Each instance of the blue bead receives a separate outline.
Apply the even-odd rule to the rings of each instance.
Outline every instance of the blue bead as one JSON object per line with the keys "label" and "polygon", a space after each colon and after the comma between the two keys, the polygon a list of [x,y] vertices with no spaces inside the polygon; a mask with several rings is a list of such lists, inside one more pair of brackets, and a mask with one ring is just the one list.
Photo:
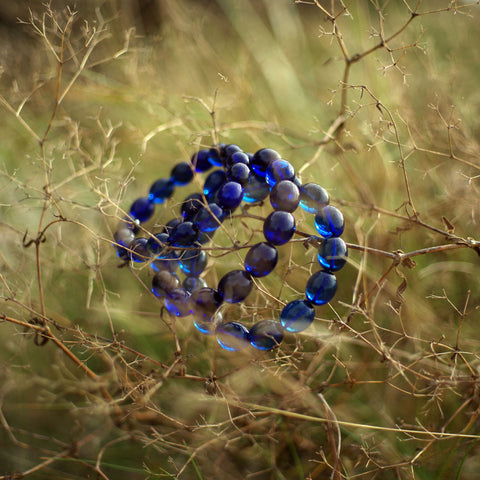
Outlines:
{"label": "blue bead", "polygon": [[148,246],[152,253],[154,254],[158,254],[162,252],[168,241],[168,234],[164,232],[161,232],[156,234],[148,239]]}
{"label": "blue bead", "polygon": [[243,200],[248,203],[253,203],[261,201],[265,199],[269,195],[270,191],[269,187],[264,178],[257,176],[253,171],[250,175],[248,182],[245,187],[244,190]]}
{"label": "blue bead", "polygon": [[165,306],[168,312],[175,316],[180,317],[185,317],[190,315],[190,306],[189,301],[190,293],[186,290],[180,287],[173,290],[168,291],[165,300]]}
{"label": "blue bead", "polygon": [[306,300],[296,300],[287,304],[283,309],[280,316],[280,321],[282,325],[288,332],[295,333],[300,332],[308,328],[314,320],[315,314],[315,310],[312,304]]}
{"label": "blue bead", "polygon": [[326,238],[331,237],[336,237],[340,236],[343,232],[344,228],[344,218],[342,214],[336,207],[329,205],[319,210],[315,217],[315,227],[319,234]]}
{"label": "blue bead", "polygon": [[203,192],[208,201],[209,200],[214,197],[213,196],[220,188],[226,181],[226,173],[222,170],[215,170],[209,174],[205,180],[204,186],[203,188]]}
{"label": "blue bead", "polygon": [[180,287],[180,280],[176,274],[163,270],[155,274],[152,279],[152,286],[151,290],[157,297],[161,298],[166,296],[167,292],[171,291]]}
{"label": "blue bead", "polygon": [[238,351],[244,349],[249,343],[249,331],[244,325],[238,322],[229,322],[227,323],[222,323],[217,326],[216,331],[217,341],[222,348],[229,351]]}
{"label": "blue bead", "polygon": [[291,212],[295,211],[298,206],[300,196],[298,187],[291,181],[287,180],[283,180],[276,183],[273,187],[270,193],[270,202],[272,206],[275,210],[280,210],[284,211]]}
{"label": "blue bead", "polygon": [[295,231],[295,218],[291,213],[283,211],[274,211],[265,220],[263,228],[264,235],[268,243],[275,245],[281,245],[287,243],[292,237]]}
{"label": "blue bead", "polygon": [[151,268],[155,271],[166,270],[170,272],[174,272],[178,269],[179,265],[178,255],[176,253],[168,244],[169,236],[166,232],[161,232],[148,240],[150,250],[156,255],[151,264]]}
{"label": "blue bead", "polygon": [[188,162],[181,162],[175,165],[171,171],[171,179],[175,185],[185,185],[189,183],[193,178],[193,172],[191,167]]}
{"label": "blue bead", "polygon": [[136,262],[145,262],[150,258],[151,252],[148,246],[148,238],[138,237],[129,245],[129,249],[133,251],[129,253],[130,259]]}
{"label": "blue bead", "polygon": [[276,265],[278,260],[278,253],[276,248],[272,245],[262,242],[251,247],[247,253],[244,261],[245,269],[249,274],[255,277],[263,277],[272,272]]}
{"label": "blue bead", "polygon": [[209,153],[208,158],[212,166],[221,166],[223,165],[221,157],[221,149],[226,145],[224,144],[219,144],[218,146],[214,146],[209,149]]}
{"label": "blue bead", "polygon": [[197,276],[201,274],[204,270],[207,264],[208,260],[208,256],[204,250],[186,250],[181,254],[180,259],[180,267],[183,272],[188,276]]}
{"label": "blue bead", "polygon": [[345,243],[341,238],[335,237],[331,237],[323,240],[321,245],[318,250],[317,258],[321,266],[330,271],[339,271],[345,264],[347,259],[348,253],[347,247]]}
{"label": "blue bead", "polygon": [[121,228],[114,233],[114,241],[121,246],[116,246],[116,249],[118,257],[123,260],[128,261],[130,257],[130,253],[125,247],[129,247],[131,243],[135,240],[135,235],[134,231],[129,228]]}
{"label": "blue bead", "polygon": [[243,301],[248,295],[252,289],[253,285],[253,281],[248,273],[242,270],[234,270],[224,275],[218,285],[218,290],[224,302],[231,303],[237,303]]}
{"label": "blue bead", "polygon": [[193,154],[191,158],[191,162],[196,172],[204,172],[209,170],[212,166],[209,159],[209,149],[202,149],[197,152]]}
{"label": "blue bead", "polygon": [[174,192],[175,188],[174,182],[170,179],[160,179],[153,183],[150,189],[148,199],[156,204],[160,204],[164,203],[165,199],[170,198]]}
{"label": "blue bead", "polygon": [[268,148],[264,148],[257,151],[254,155],[252,160],[251,165],[255,173],[261,177],[265,177],[267,168],[270,163],[275,160],[281,158],[278,152],[274,150]]}
{"label": "blue bead", "polygon": [[292,165],[287,161],[282,159],[278,159],[271,162],[268,166],[266,170],[266,181],[270,186],[274,186],[278,182],[284,180],[288,180],[292,181],[295,177],[295,171]]}
{"label": "blue bead", "polygon": [[220,206],[227,211],[231,211],[238,207],[241,203],[243,198],[243,188],[238,182],[230,181],[225,183],[224,183],[218,191],[217,196],[217,201]]}
{"label": "blue bead", "polygon": [[190,311],[195,320],[208,321],[214,317],[218,309],[222,303],[222,299],[217,290],[207,287],[196,290],[191,294],[189,302],[190,302]]}
{"label": "blue bead", "polygon": [[313,274],[309,279],[306,286],[306,296],[309,301],[316,305],[322,305],[328,303],[335,295],[337,287],[336,277],[331,273],[324,271],[320,271]]}
{"label": "blue bead", "polygon": [[300,205],[303,209],[309,213],[317,213],[321,209],[326,206],[329,202],[329,196],[326,190],[322,187],[314,183],[307,183],[300,188]]}
{"label": "blue bead", "polygon": [[193,219],[198,212],[204,205],[202,195],[199,193],[193,193],[186,198],[182,203],[181,208],[181,213],[184,219],[190,221]]}
{"label": "blue bead", "polygon": [[174,218],[167,222],[162,231],[162,233],[167,233],[167,236],[173,228],[184,221],[184,219],[182,218]]}
{"label": "blue bead", "polygon": [[191,222],[183,222],[174,227],[171,231],[169,235],[169,243],[176,247],[188,247],[193,245],[198,238],[199,234],[199,231],[197,226]]}
{"label": "blue bead", "polygon": [[260,350],[268,351],[278,346],[283,341],[284,333],[281,325],[279,322],[272,320],[263,320],[252,326],[249,333],[249,339],[252,346]]}
{"label": "blue bead", "polygon": [[191,293],[201,288],[207,287],[207,283],[206,282],[203,278],[196,276],[189,276],[184,279],[182,283],[182,287],[189,291]]}
{"label": "blue bead", "polygon": [[227,178],[231,181],[237,182],[243,186],[246,186],[250,177],[250,172],[251,174],[250,168],[246,165],[242,163],[236,163],[229,167],[227,174]]}
{"label": "blue bead", "polygon": [[228,166],[230,162],[230,158],[233,154],[238,153],[242,153],[243,151],[238,145],[232,144],[228,144],[230,145],[225,145],[221,150],[222,158],[222,162],[224,166]]}
{"label": "blue bead", "polygon": [[210,320],[194,320],[193,323],[199,332],[206,335],[211,335],[216,333],[216,329],[218,324],[220,324],[223,320],[223,315],[219,310]]}
{"label": "blue bead", "polygon": [[135,220],[137,220],[142,223],[150,219],[154,212],[155,208],[154,203],[150,202],[148,198],[140,198],[135,200],[131,206],[129,214]]}
{"label": "blue bead", "polygon": [[250,162],[250,158],[249,158],[248,154],[247,154],[243,152],[235,152],[226,159],[226,166],[227,168],[239,163],[244,165],[249,166]]}
{"label": "blue bead", "polygon": [[212,232],[219,228],[220,224],[224,220],[225,214],[224,210],[215,203],[209,203],[208,207],[202,206],[195,216],[193,220],[198,227],[201,232]]}

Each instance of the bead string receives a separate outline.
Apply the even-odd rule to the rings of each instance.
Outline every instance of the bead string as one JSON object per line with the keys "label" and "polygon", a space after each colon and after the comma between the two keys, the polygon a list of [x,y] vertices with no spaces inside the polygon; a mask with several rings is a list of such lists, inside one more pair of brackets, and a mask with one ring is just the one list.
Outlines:
{"label": "bead string", "polygon": [[[303,331],[311,325],[315,316],[315,306],[326,304],[334,297],[337,287],[335,273],[345,265],[348,254],[347,246],[340,237],[344,229],[343,213],[329,203],[329,196],[325,189],[314,183],[301,184],[293,167],[274,150],[267,148],[260,149],[255,154],[245,153],[236,145],[220,144],[209,149],[201,149],[193,155],[190,162],[181,162],[174,166],[168,178],[160,178],[152,184],[148,196],[136,199],[130,207],[129,216],[121,220],[114,235],[117,254],[125,262],[150,262],[154,272],[151,289],[155,296],[164,300],[167,312],[178,317],[193,316],[195,326],[202,334],[215,334],[219,345],[226,350],[239,351],[249,344],[260,350],[271,350],[282,342],[285,331],[295,333]],[[317,256],[321,269],[310,276],[305,287],[305,298],[292,301],[285,305],[280,315],[280,321],[262,319],[249,329],[239,321],[223,322],[219,308],[224,303],[235,304],[246,299],[253,287],[253,278],[265,277],[273,271],[278,261],[277,247],[290,241],[296,229],[294,213],[298,206],[315,216],[315,228],[321,236]],[[250,247],[245,257],[244,268],[230,271],[221,278],[216,289],[210,288],[200,275],[207,265],[207,253],[201,246],[210,241],[215,231],[242,203],[253,204],[264,201],[268,196],[274,211],[264,220],[263,231],[265,240]],[[196,173],[206,172],[213,167],[221,167],[212,171],[205,180],[202,193],[192,193],[181,203],[181,217],[170,220],[161,231],[148,238],[136,237],[140,224],[151,219],[157,204],[162,204],[174,194],[175,187],[189,184]],[[179,266],[186,276],[182,284],[175,272]]]}

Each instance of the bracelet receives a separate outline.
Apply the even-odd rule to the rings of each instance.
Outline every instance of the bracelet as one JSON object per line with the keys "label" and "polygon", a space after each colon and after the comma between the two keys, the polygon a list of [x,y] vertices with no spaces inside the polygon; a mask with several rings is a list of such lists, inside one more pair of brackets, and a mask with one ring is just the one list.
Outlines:
{"label": "bracelet", "polygon": [[[302,184],[296,176],[293,166],[272,149],[262,148],[254,154],[244,152],[236,145],[220,144],[209,149],[201,149],[192,156],[190,162],[181,162],[174,166],[168,178],[160,178],[152,184],[148,196],[136,199],[131,205],[128,216],[121,220],[114,234],[115,247],[119,258],[126,262],[149,262],[154,272],[151,290],[156,297],[164,300],[165,307],[170,314],[179,317],[193,316],[194,325],[200,333],[210,335],[215,334],[219,346],[230,351],[239,351],[249,344],[260,350],[271,350],[282,342],[285,332],[298,333],[309,327],[315,318],[315,306],[324,305],[334,298],[337,287],[335,273],[345,265],[348,254],[346,243],[340,238],[344,229],[344,218],[340,210],[329,204],[329,195],[323,187],[314,183]],[[265,277],[273,271],[278,261],[277,247],[290,241],[297,229],[293,212],[299,207],[315,216],[315,228],[321,236],[317,256],[321,269],[310,276],[305,287],[305,298],[292,301],[285,305],[278,320],[260,320],[249,329],[239,321],[223,322],[220,307],[223,303],[235,304],[244,301],[254,286],[253,278]],[[221,278],[216,289],[209,287],[200,275],[207,266],[208,256],[202,246],[209,242],[217,229],[242,203],[253,204],[264,201],[268,196],[273,210],[264,221],[263,230],[265,240],[250,247],[244,259],[244,269],[231,270]],[[153,215],[157,204],[162,204],[173,195],[176,187],[189,184],[197,173],[206,172],[217,166],[205,179],[202,192],[189,195],[181,204],[181,217],[170,220],[159,233],[150,234],[149,238],[136,236],[140,229],[139,225],[149,220]],[[176,272],[180,268],[186,278],[181,282]]]}

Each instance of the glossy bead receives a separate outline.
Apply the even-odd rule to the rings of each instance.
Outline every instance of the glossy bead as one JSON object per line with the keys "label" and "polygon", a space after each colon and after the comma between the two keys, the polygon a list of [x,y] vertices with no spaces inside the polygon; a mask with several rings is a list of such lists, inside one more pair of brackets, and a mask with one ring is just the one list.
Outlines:
{"label": "glossy bead", "polygon": [[272,320],[263,320],[252,326],[249,333],[249,339],[252,346],[260,350],[268,351],[278,346],[283,341],[284,335],[283,328],[279,322]]}
{"label": "glossy bead", "polygon": [[212,319],[215,314],[222,303],[222,298],[216,290],[208,287],[196,290],[191,294],[189,302],[190,302],[190,311],[194,318],[194,319],[203,321]]}
{"label": "glossy bead", "polygon": [[267,148],[263,148],[255,152],[251,165],[255,173],[260,176],[265,177],[267,168],[270,163],[275,160],[280,158],[279,153],[272,149]]}
{"label": "glossy bead", "polygon": [[183,222],[185,220],[182,218],[172,218],[174,219],[169,220],[162,230],[162,233],[167,233],[167,236],[173,228]]}
{"label": "glossy bead", "polygon": [[193,221],[198,227],[201,232],[212,232],[219,228],[221,223],[225,217],[225,213],[223,209],[214,203],[209,203],[208,207],[204,206],[198,211],[193,220]]}
{"label": "glossy bead", "polygon": [[202,194],[198,193],[194,193],[186,197],[181,206],[181,211],[182,217],[186,220],[191,221],[202,207],[204,206]]}
{"label": "glossy bead", "polygon": [[326,206],[329,202],[329,196],[326,190],[322,187],[314,183],[307,183],[300,188],[300,205],[303,209],[309,213],[317,213],[321,209]]}
{"label": "glossy bead", "polygon": [[281,245],[287,243],[292,237],[295,231],[295,218],[291,213],[283,211],[273,211],[265,220],[263,228],[264,235],[268,243],[275,245]]}
{"label": "glossy bead", "polygon": [[222,155],[222,162],[224,166],[228,166],[230,160],[229,160],[232,155],[236,153],[241,153],[244,151],[237,145],[233,144],[229,144],[229,145],[224,146],[221,151]]}
{"label": "glossy bead", "polygon": [[194,320],[193,323],[196,329],[201,333],[207,335],[211,335],[216,333],[216,329],[218,324],[222,323],[223,319],[223,316],[221,312],[217,312],[211,319],[207,320]]}
{"label": "glossy bead", "polygon": [[209,151],[208,158],[212,166],[222,166],[221,151],[221,150],[223,146],[224,148],[225,144],[219,144],[218,146],[214,146],[209,149]]}
{"label": "glossy bead", "polygon": [[128,247],[135,239],[135,235],[134,231],[129,228],[121,228],[114,233],[114,241],[121,246],[116,246],[117,256],[124,261],[128,261],[130,257],[130,252],[124,247]]}
{"label": "glossy bead", "polygon": [[251,174],[250,168],[246,165],[242,163],[236,163],[229,167],[227,174],[227,178],[231,181],[238,182],[241,186],[246,186],[250,177],[250,172]]}
{"label": "glossy bead", "polygon": [[275,210],[280,210],[290,212],[294,212],[298,206],[299,202],[300,193],[298,187],[292,182],[288,180],[283,180],[276,183],[273,187],[270,193],[270,202],[272,206]]}
{"label": "glossy bead", "polygon": [[165,298],[165,306],[168,312],[175,316],[180,317],[185,317],[190,315],[190,306],[189,302],[190,292],[181,287],[168,291]]}
{"label": "glossy bead", "polygon": [[189,276],[184,279],[182,283],[182,287],[189,291],[191,293],[201,288],[207,287],[207,283],[206,282],[203,278],[196,276]]}
{"label": "glossy bead", "polygon": [[342,213],[334,206],[329,205],[319,210],[315,217],[315,227],[319,234],[325,238],[332,237],[336,237],[340,236],[343,232],[344,228],[344,218]]}
{"label": "glossy bead", "polygon": [[251,247],[245,257],[244,265],[247,272],[254,277],[264,277],[273,271],[278,261],[278,253],[276,248],[272,245],[262,242]]}
{"label": "glossy bead", "polygon": [[300,332],[308,328],[314,320],[315,314],[315,310],[312,304],[306,300],[295,300],[285,305],[280,316],[280,321],[282,325],[288,332],[295,333]]}
{"label": "glossy bead", "polygon": [[243,198],[243,187],[237,182],[232,181],[228,181],[222,185],[218,191],[217,196],[217,201],[220,207],[228,211],[231,211],[238,207],[241,203]]}
{"label": "glossy bead", "polygon": [[188,247],[194,244],[198,238],[199,234],[199,230],[197,226],[191,222],[187,221],[179,224],[172,229],[169,235],[169,242],[172,246],[179,247]]}
{"label": "glossy bead", "polygon": [[331,237],[323,240],[321,245],[318,250],[317,258],[321,266],[330,271],[339,271],[345,264],[347,259],[348,253],[347,247],[345,243],[341,238],[335,237]]}
{"label": "glossy bead", "polygon": [[168,242],[168,235],[166,232],[162,232],[156,234],[148,239],[148,246],[151,251],[154,254],[160,254]]}
{"label": "glossy bead", "polygon": [[151,252],[148,246],[148,239],[146,238],[140,237],[132,241],[128,248],[133,251],[129,253],[130,259],[136,262],[145,262],[150,258]]}
{"label": "glossy bead", "polygon": [[196,172],[204,172],[208,170],[213,167],[209,159],[209,149],[202,149],[192,155],[191,159],[191,163],[194,168]]}
{"label": "glossy bead", "polygon": [[205,180],[203,190],[203,192],[208,201],[214,196],[214,195],[226,181],[226,173],[222,170],[215,170],[209,174]]}
{"label": "glossy bead", "polygon": [[174,182],[170,179],[160,179],[153,183],[150,189],[148,199],[156,204],[162,204],[166,199],[171,197],[174,192],[175,188]]}
{"label": "glossy bead", "polygon": [[161,298],[166,296],[167,292],[171,291],[180,287],[180,280],[176,274],[163,270],[155,274],[152,279],[152,286],[151,290],[157,297]]}
{"label": "glossy bead", "polygon": [[224,302],[231,303],[237,303],[243,301],[248,295],[252,289],[253,285],[253,281],[248,273],[242,270],[233,270],[223,276],[218,285],[218,290]]}
{"label": "glossy bead", "polygon": [[328,303],[335,295],[337,287],[336,277],[331,273],[324,271],[320,271],[313,274],[309,279],[306,286],[306,296],[309,301],[316,305],[322,305]]}
{"label": "glossy bead", "polygon": [[270,186],[274,186],[278,182],[284,180],[288,180],[292,181],[295,177],[295,171],[292,165],[287,161],[282,159],[278,159],[271,162],[268,166],[266,170],[266,181]]}
{"label": "glossy bead", "polygon": [[135,200],[131,206],[129,214],[135,220],[137,220],[142,223],[150,219],[154,212],[155,208],[154,203],[150,202],[148,198],[140,198]]}
{"label": "glossy bead", "polygon": [[158,272],[162,270],[168,271],[173,273],[178,269],[179,265],[178,255],[173,251],[169,251],[171,252],[164,253],[157,256],[155,258],[151,263],[151,267],[154,271]]}
{"label": "glossy bead", "polygon": [[180,259],[180,267],[183,272],[188,276],[197,276],[201,274],[204,270],[207,264],[208,260],[207,253],[203,250],[186,250],[181,254]]}
{"label": "glossy bead", "polygon": [[264,178],[258,176],[252,172],[247,183],[244,188],[243,200],[248,203],[253,203],[261,201],[265,199],[269,195],[270,191],[269,187]]}
{"label": "glossy bead", "polygon": [[216,333],[217,341],[222,348],[229,351],[238,351],[243,349],[249,345],[249,331],[244,325],[238,322],[220,323],[216,329]]}
{"label": "glossy bead", "polygon": [[226,159],[226,167],[228,168],[234,165],[239,163],[244,165],[249,166],[250,162],[250,158],[249,158],[248,154],[247,154],[243,152],[235,152]]}
{"label": "glossy bead", "polygon": [[191,167],[188,162],[181,162],[175,165],[171,171],[171,179],[175,185],[185,185],[189,183],[193,178],[193,172]]}

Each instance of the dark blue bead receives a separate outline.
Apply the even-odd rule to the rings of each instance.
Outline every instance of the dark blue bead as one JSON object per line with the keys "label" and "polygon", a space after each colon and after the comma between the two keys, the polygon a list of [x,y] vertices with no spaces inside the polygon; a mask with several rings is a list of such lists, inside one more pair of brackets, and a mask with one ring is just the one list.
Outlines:
{"label": "dark blue bead", "polygon": [[292,165],[287,161],[282,159],[278,159],[271,162],[268,166],[266,170],[266,181],[270,186],[274,186],[278,182],[284,180],[288,180],[292,181],[295,177],[295,171]]}
{"label": "dark blue bead", "polygon": [[244,325],[238,322],[220,323],[216,329],[216,333],[217,341],[222,348],[229,351],[238,351],[243,349],[249,345],[249,331]]}
{"label": "dark blue bead", "polygon": [[149,200],[154,202],[155,204],[159,204],[164,203],[165,199],[170,198],[174,192],[175,186],[174,182],[170,179],[160,179],[153,183],[150,189],[149,194]]}
{"label": "dark blue bead", "polygon": [[267,168],[270,163],[275,160],[281,158],[278,152],[272,149],[264,148],[257,151],[254,155],[252,160],[251,165],[255,173],[261,177],[265,177]]}
{"label": "dark blue bead", "polygon": [[220,206],[227,211],[231,211],[238,207],[241,203],[243,198],[243,188],[238,182],[230,181],[225,183],[224,183],[218,191],[217,196],[217,201]]}
{"label": "dark blue bead", "polygon": [[248,182],[244,188],[243,200],[248,203],[253,203],[261,201],[265,199],[269,195],[270,191],[269,187],[264,178],[257,176],[253,171],[250,175]]}
{"label": "dark blue bead", "polygon": [[204,270],[207,264],[208,260],[208,256],[204,250],[185,250],[180,257],[180,267],[183,272],[188,276],[197,276],[201,274]]}
{"label": "dark blue bead", "polygon": [[237,163],[228,168],[227,174],[227,178],[231,181],[237,182],[243,186],[246,186],[250,177],[250,172],[251,174],[250,168],[246,165],[242,163]]}
{"label": "dark blue bead", "polygon": [[309,279],[306,286],[306,296],[309,301],[316,305],[322,305],[328,303],[335,295],[337,287],[336,277],[331,273],[324,271],[320,271],[313,274]]}
{"label": "dark blue bead", "polygon": [[213,167],[209,159],[209,153],[210,153],[209,149],[202,149],[197,152],[193,154],[191,158],[191,162],[196,172],[204,172],[208,170]]}
{"label": "dark blue bead", "polygon": [[142,223],[150,219],[154,212],[155,208],[154,203],[150,202],[148,198],[140,198],[135,200],[131,206],[129,214],[135,220],[137,220]]}
{"label": "dark blue bead", "polygon": [[193,172],[191,166],[188,162],[181,162],[174,166],[171,172],[171,180],[177,185],[185,185],[189,183],[193,178]]}
{"label": "dark blue bead", "polygon": [[214,203],[209,203],[208,207],[204,206],[198,211],[193,220],[198,227],[201,232],[212,232],[219,228],[221,223],[225,217],[225,213],[223,209]]}
{"label": "dark blue bead", "polygon": [[226,159],[226,167],[228,168],[234,165],[239,163],[244,165],[249,166],[250,162],[250,158],[249,158],[248,154],[247,154],[243,152],[235,152]]}
{"label": "dark blue bead", "polygon": [[150,249],[153,254],[157,254],[161,253],[168,241],[168,235],[166,232],[162,232],[156,234],[148,239],[148,245]]}
{"label": "dark blue bead", "polygon": [[329,205],[319,210],[315,217],[315,227],[319,234],[326,238],[331,237],[336,237],[340,236],[343,232],[344,228],[344,218],[342,214],[336,207]]}
{"label": "dark blue bead", "polygon": [[237,153],[241,153],[244,151],[237,145],[233,144],[229,144],[229,145],[224,146],[221,151],[222,157],[222,162],[224,166],[228,166],[230,161],[230,157],[234,154]]}
{"label": "dark blue bead", "polygon": [[152,279],[152,286],[151,290],[157,297],[161,298],[166,296],[167,292],[171,291],[180,287],[180,281],[177,275],[166,270],[162,270],[155,274]]}
{"label": "dark blue bead", "polygon": [[222,170],[215,170],[209,174],[205,180],[204,186],[203,188],[203,192],[208,201],[209,200],[214,197],[213,196],[227,180],[225,172]]}
{"label": "dark blue bead", "polygon": [[198,238],[199,234],[199,230],[197,226],[191,222],[184,222],[179,224],[172,229],[169,235],[169,243],[176,247],[188,247],[193,245]]}
{"label": "dark blue bead", "polygon": [[209,153],[208,158],[212,166],[221,166],[223,165],[221,157],[221,151],[225,144],[219,144],[218,146],[214,146],[209,149]]}
{"label": "dark blue bead", "polygon": [[168,291],[165,300],[165,306],[168,312],[175,316],[180,317],[185,317],[190,315],[190,306],[189,301],[190,293],[183,288],[180,287],[173,290]]}
{"label": "dark blue bead", "polygon": [[253,281],[248,273],[242,270],[234,270],[224,275],[218,285],[218,290],[224,302],[231,303],[237,303],[243,301],[248,295],[252,289],[253,285]]}
{"label": "dark blue bead", "polygon": [[172,229],[176,226],[181,223],[183,223],[184,219],[182,218],[174,218],[167,222],[162,231],[162,233],[166,233],[169,234]]}
{"label": "dark blue bead", "polygon": [[255,277],[264,277],[273,271],[278,261],[278,254],[277,249],[273,246],[263,242],[261,242],[251,247],[247,253],[244,261],[245,269],[249,274]]}
{"label": "dark blue bead", "polygon": [[287,180],[283,180],[276,183],[273,187],[270,193],[270,203],[275,210],[280,210],[288,212],[294,212],[298,206],[300,195],[298,187],[291,181]]}
{"label": "dark blue bead", "polygon": [[307,183],[300,188],[300,205],[303,209],[309,213],[316,213],[324,207],[329,204],[329,196],[326,190],[322,187],[314,183]]}
{"label": "dark blue bead", "polygon": [[292,333],[301,332],[310,326],[314,319],[315,315],[315,310],[312,304],[306,300],[294,300],[286,305],[283,309],[280,316],[280,321],[283,327],[288,331]]}
{"label": "dark blue bead", "polygon": [[279,322],[272,320],[263,320],[252,326],[249,333],[249,339],[252,346],[260,350],[266,351],[271,350],[279,345],[283,341],[284,335],[283,328]]}
{"label": "dark blue bead", "polygon": [[216,290],[208,287],[196,290],[191,294],[189,302],[190,302],[190,311],[194,318],[194,319],[203,321],[212,319],[215,315],[222,302],[222,298]]}
{"label": "dark blue bead", "polygon": [[184,279],[182,283],[182,287],[192,293],[193,292],[201,288],[207,287],[207,284],[203,278],[196,276],[189,276]]}
{"label": "dark blue bead", "polygon": [[129,252],[131,261],[132,260],[135,262],[145,262],[150,258],[151,252],[148,246],[148,238],[138,237],[129,245],[129,249],[133,252]]}
{"label": "dark blue bead", "polygon": [[197,240],[197,244],[202,245],[206,244],[210,242],[214,235],[215,231],[210,231],[212,232],[200,232],[200,234]]}
{"label": "dark blue bead", "polygon": [[295,218],[291,213],[283,211],[274,211],[265,220],[263,228],[264,235],[268,243],[275,245],[281,245],[287,243],[292,237],[295,231]]}
{"label": "dark blue bead", "polygon": [[190,221],[193,219],[198,212],[204,205],[202,195],[199,193],[193,193],[186,198],[182,203],[181,208],[181,213],[184,219]]}
{"label": "dark blue bead", "polygon": [[338,271],[345,265],[348,254],[346,243],[340,238],[336,237],[331,237],[323,240],[321,245],[318,250],[317,258],[321,266],[330,271]]}

